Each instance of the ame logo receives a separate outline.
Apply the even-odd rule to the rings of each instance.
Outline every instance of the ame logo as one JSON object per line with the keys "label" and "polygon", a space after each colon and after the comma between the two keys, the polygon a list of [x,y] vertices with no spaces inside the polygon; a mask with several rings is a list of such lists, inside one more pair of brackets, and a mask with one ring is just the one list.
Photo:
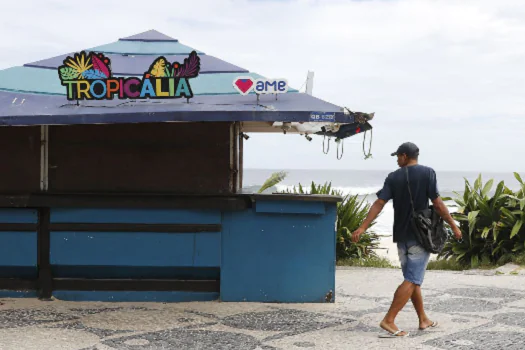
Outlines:
{"label": "ame logo", "polygon": [[257,94],[275,94],[286,93],[288,90],[288,85],[287,80],[283,79],[262,79],[264,78],[257,79],[247,76],[243,76],[241,77],[237,77],[233,82],[233,87],[242,95],[247,95],[252,91]]}

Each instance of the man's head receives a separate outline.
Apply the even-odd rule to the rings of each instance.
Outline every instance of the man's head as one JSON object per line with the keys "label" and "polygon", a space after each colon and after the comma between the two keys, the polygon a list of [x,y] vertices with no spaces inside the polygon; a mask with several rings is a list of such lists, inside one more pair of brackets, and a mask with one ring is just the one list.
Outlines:
{"label": "man's head", "polygon": [[393,156],[397,156],[397,162],[400,168],[406,166],[410,163],[417,163],[418,158],[419,154],[419,148],[413,143],[409,142],[405,142],[398,147],[397,151],[391,154]]}

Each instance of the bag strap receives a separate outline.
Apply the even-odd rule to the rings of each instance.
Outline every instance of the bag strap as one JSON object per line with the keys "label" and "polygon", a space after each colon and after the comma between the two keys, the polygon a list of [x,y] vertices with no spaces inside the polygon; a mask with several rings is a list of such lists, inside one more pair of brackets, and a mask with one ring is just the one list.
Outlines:
{"label": "bag strap", "polygon": [[405,167],[406,177],[407,181],[407,185],[409,193],[411,205],[412,207],[412,211],[415,217],[415,209],[412,197],[411,189],[410,186],[408,170],[408,167]]}

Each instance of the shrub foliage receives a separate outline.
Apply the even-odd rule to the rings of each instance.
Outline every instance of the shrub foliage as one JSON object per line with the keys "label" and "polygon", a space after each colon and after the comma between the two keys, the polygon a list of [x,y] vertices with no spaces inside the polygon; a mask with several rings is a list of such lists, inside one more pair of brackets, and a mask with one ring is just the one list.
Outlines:
{"label": "shrub foliage", "polygon": [[513,173],[520,185],[520,189],[515,192],[506,187],[503,181],[497,184],[495,191],[491,191],[495,181],[491,179],[483,184],[481,174],[472,186],[465,178],[465,188],[462,194],[456,193],[455,201],[459,207],[458,211],[452,214],[453,218],[458,222],[464,238],[459,242],[451,236],[447,242],[442,252],[438,255],[438,259],[447,259],[452,257],[459,263],[467,267],[475,268],[481,265],[500,264],[511,261],[513,256],[525,252],[525,199],[525,184],[518,173]]}

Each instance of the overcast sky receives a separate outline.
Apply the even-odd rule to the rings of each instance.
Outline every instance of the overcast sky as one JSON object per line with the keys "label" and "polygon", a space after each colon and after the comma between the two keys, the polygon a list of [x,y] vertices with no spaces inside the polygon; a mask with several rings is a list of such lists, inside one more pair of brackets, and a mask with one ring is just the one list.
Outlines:
{"label": "overcast sky", "polygon": [[293,88],[302,87],[309,69],[315,72],[313,95],[354,111],[375,112],[372,158],[365,161],[362,152],[362,135],[346,139],[343,160],[337,160],[333,142],[329,155],[323,154],[321,136],[310,142],[297,135],[254,135],[246,142],[245,167],[284,168],[395,169],[395,160],[388,155],[401,143],[410,140],[421,146],[421,162],[440,170],[506,171],[525,171],[525,0],[465,0],[257,1],[194,0],[190,1],[121,1],[19,0],[3,2],[0,26],[0,69],[103,44],[150,29],[156,29],[190,46],[268,77],[286,77]]}

